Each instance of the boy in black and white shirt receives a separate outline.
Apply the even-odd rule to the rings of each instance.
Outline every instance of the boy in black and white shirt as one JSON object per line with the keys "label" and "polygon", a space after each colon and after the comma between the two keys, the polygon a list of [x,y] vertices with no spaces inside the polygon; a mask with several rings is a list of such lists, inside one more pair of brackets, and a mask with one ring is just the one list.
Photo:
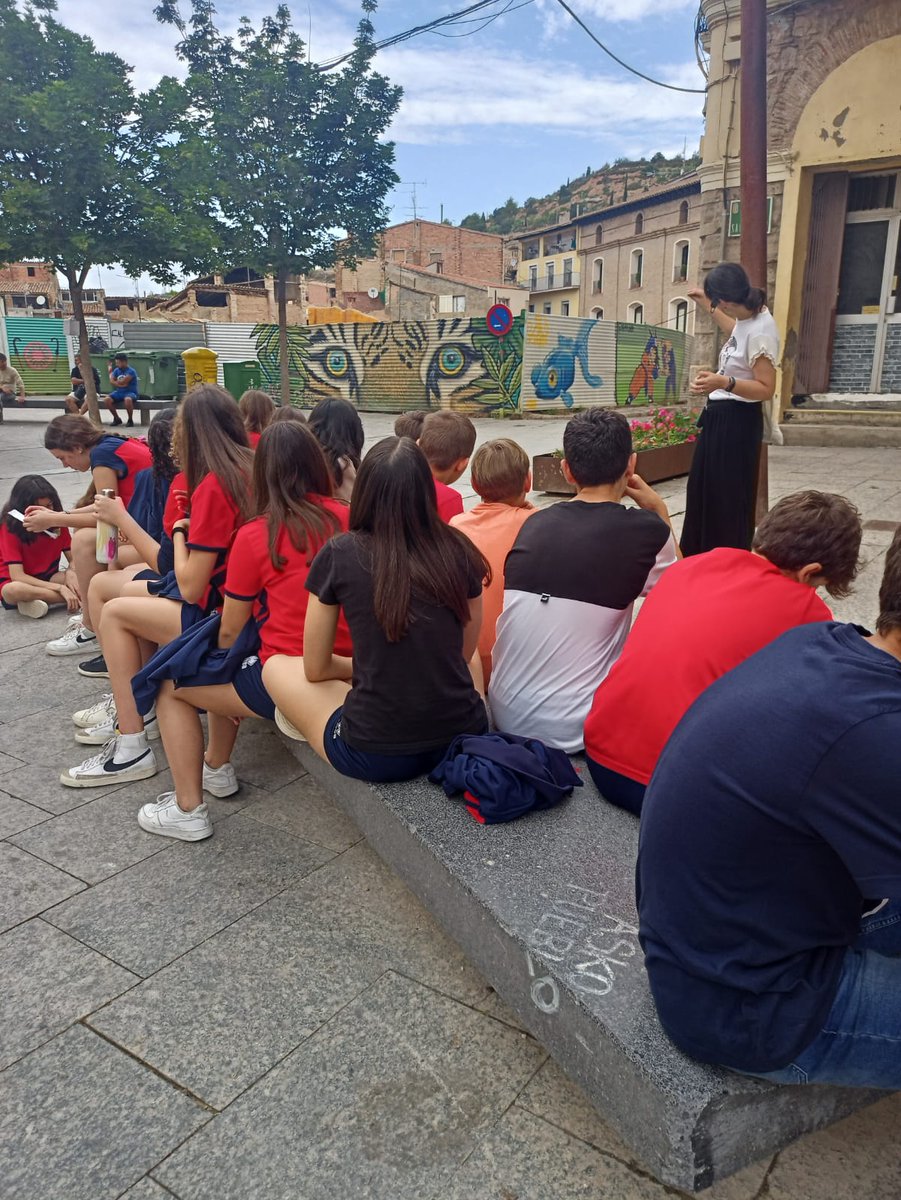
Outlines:
{"label": "boy in black and white shirt", "polygon": [[[498,622],[489,694],[492,716],[499,730],[536,738],[572,754],[583,748],[583,728],[595,691],[620,654],[631,623],[634,601],[648,593],[664,569],[677,559],[677,550],[665,501],[634,472],[636,462],[629,424],[621,414],[607,409],[591,409],[572,418],[564,430],[564,476],[579,489],[575,498],[535,514],[523,527],[505,563],[504,607]],[[627,509],[621,502],[627,496],[639,506]]]}

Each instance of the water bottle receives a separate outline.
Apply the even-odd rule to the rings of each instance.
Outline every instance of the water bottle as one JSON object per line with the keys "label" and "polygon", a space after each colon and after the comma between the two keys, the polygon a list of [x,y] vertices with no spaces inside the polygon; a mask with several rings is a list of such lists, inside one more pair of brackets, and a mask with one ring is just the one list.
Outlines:
{"label": "water bottle", "polygon": [[[118,545],[118,530],[117,526],[98,520],[96,527],[96,561],[101,564],[108,565],[116,560]],[[99,494],[113,499],[116,494],[114,489],[100,489]]]}

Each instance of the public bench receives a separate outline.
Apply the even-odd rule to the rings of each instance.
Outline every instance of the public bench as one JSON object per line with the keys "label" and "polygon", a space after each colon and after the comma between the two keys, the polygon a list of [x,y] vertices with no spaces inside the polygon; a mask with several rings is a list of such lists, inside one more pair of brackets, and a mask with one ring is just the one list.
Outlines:
{"label": "public bench", "polygon": [[[56,397],[27,397],[25,406],[21,406],[14,400],[0,402],[0,423],[3,423],[5,407],[11,410],[26,411],[40,409],[55,410],[61,414],[65,412],[64,396]],[[140,397],[136,406],[139,417],[140,425],[145,426],[149,423],[151,410],[155,410],[171,406],[176,400],[160,398],[154,399]],[[101,399],[101,412],[105,410]]]}
{"label": "public bench", "polygon": [[779,1087],[693,1062],[677,1051],[664,1035],[654,1011],[637,936],[634,879],[638,826],[633,817],[602,802],[583,767],[584,787],[558,807],[506,825],[481,826],[439,788],[422,778],[406,784],[373,786],[340,776],[302,743],[285,743],[357,824],[375,850],[422,901],[526,1027],[586,1093],[598,1111],[662,1183],[695,1192],[780,1149],[802,1135],[840,1119],[886,1093],[827,1087]]}

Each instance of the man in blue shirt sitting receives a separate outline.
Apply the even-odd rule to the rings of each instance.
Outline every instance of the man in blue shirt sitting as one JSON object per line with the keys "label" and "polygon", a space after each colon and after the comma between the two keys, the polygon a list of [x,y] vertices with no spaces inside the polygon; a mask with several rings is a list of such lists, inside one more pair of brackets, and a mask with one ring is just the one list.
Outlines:
{"label": "man in blue shirt sitting", "polygon": [[669,740],[652,777],[643,808],[637,874],[640,932],[652,992],[663,1027],[678,1047],[696,1059],[781,1082],[901,1089],[901,749],[901,530],[887,552],[875,635],[836,621],[810,624],[790,631],[709,686],[690,708]]}
{"label": "man in blue shirt sitting", "polygon": [[116,405],[124,401],[128,416],[127,425],[133,426],[134,405],[138,398],[138,378],[134,369],[128,365],[127,354],[117,353],[108,368],[109,378],[113,388],[106,399],[106,404],[113,417],[112,425],[122,425],[121,419],[116,411]]}

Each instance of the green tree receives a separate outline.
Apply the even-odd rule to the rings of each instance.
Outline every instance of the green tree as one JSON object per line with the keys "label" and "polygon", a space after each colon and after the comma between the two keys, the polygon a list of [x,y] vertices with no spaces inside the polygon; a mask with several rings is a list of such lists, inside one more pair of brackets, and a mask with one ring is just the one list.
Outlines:
{"label": "green tree", "polygon": [[505,203],[494,210],[488,219],[488,224],[494,232],[501,234],[509,233],[513,229],[514,223],[519,211],[519,207],[514,197],[509,197]]}
{"label": "green tree", "polygon": [[[177,261],[172,213],[156,185],[166,115],[175,92],[165,86],[160,92],[137,97],[129,79],[131,68],[116,54],[98,52],[91,40],[73,32],[55,20],[55,0],[34,0],[20,13],[13,0],[0,0],[0,243],[0,259],[42,258],[66,278],[77,323],[83,365],[90,364],[82,291],[92,266],[122,262],[130,275],[148,271],[165,283],[173,280],[171,261]],[[91,419],[100,422],[92,371],[84,369],[83,376]]]}
{"label": "green tree", "polygon": [[488,227],[487,219],[484,213],[473,212],[462,219],[460,223],[461,228],[477,231],[486,232]]}
{"label": "green tree", "polygon": [[362,15],[351,58],[340,71],[324,72],[307,58],[306,47],[292,27],[289,9],[282,4],[255,29],[244,17],[235,38],[223,35],[216,26],[211,0],[191,0],[191,17],[186,23],[175,0],[163,0],[154,12],[160,21],[175,25],[182,35],[176,51],[189,70],[184,86],[188,102],[179,137],[179,157],[194,164],[197,185],[191,203],[198,226],[205,223],[212,240],[201,253],[211,250],[222,265],[242,265],[276,277],[279,323],[279,355],[283,403],[290,399],[286,306],[289,277],[334,264],[338,257],[351,267],[358,257],[370,254],[387,220],[385,197],[398,179],[393,169],[394,145],[382,139],[400,103],[401,90],[372,70],[374,0],[361,0]]}

